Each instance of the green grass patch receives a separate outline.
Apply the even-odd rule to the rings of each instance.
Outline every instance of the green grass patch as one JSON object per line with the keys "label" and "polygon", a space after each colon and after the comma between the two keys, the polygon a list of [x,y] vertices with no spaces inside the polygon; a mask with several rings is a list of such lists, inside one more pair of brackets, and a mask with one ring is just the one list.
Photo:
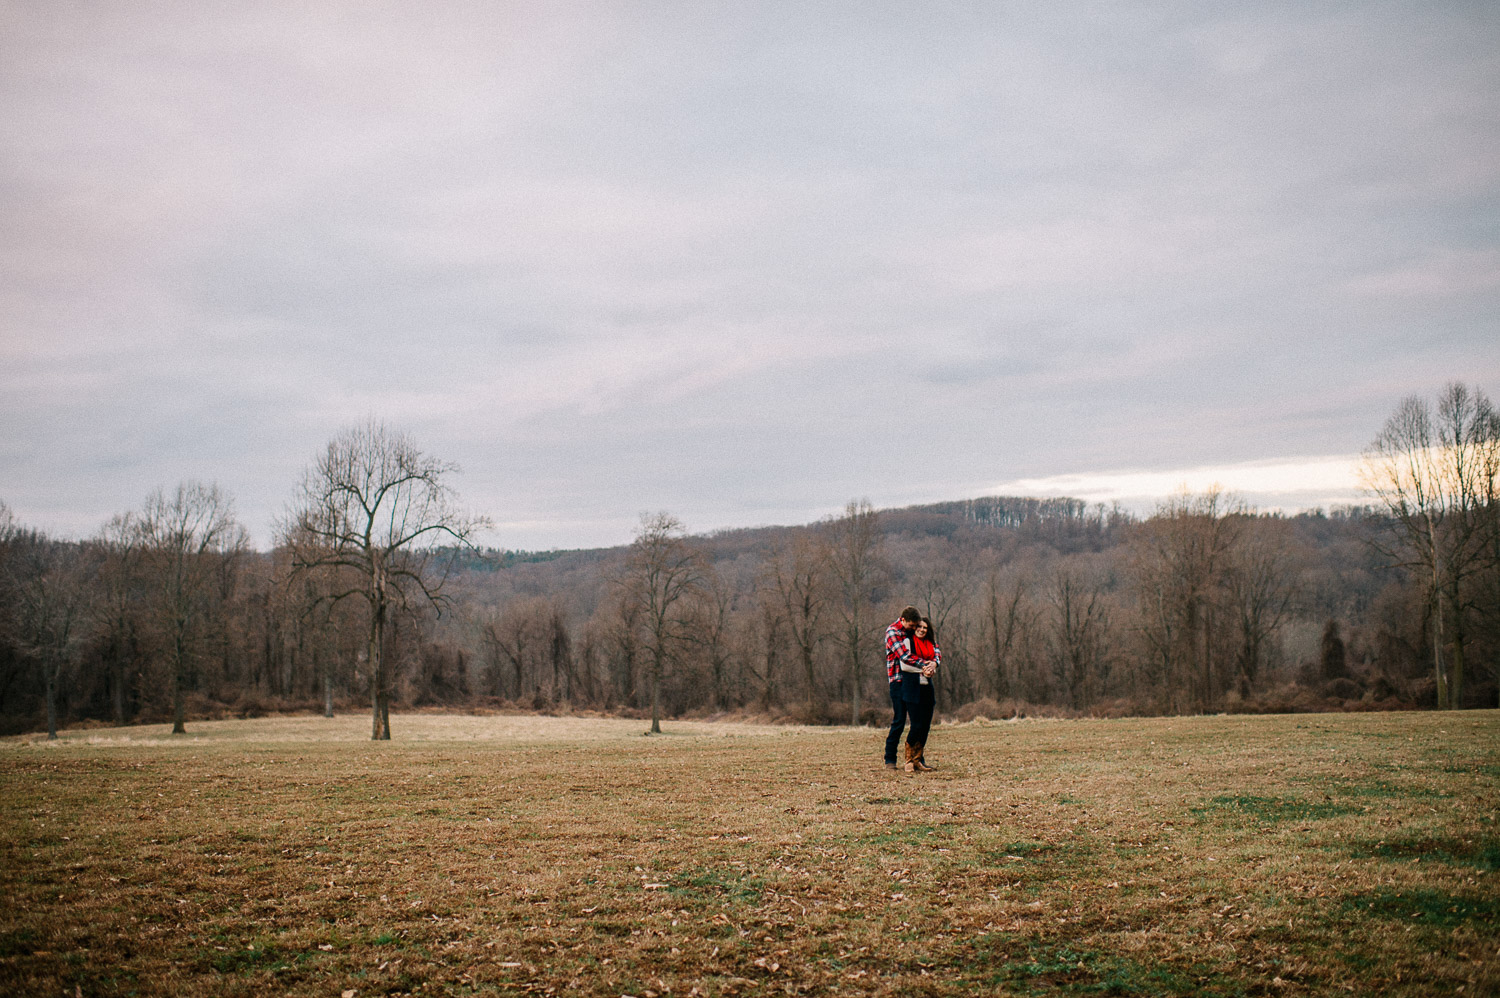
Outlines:
{"label": "green grass patch", "polygon": [[245,947],[229,948],[222,952],[208,951],[204,953],[207,962],[216,972],[224,974],[247,973],[275,966],[283,960],[283,955],[274,947],[257,946],[252,949]]}
{"label": "green grass patch", "polygon": [[756,902],[760,899],[765,889],[764,879],[741,868],[723,866],[703,868],[675,875],[668,888],[669,893],[685,899],[723,901],[735,904],[744,904]]}
{"label": "green grass patch", "polygon": [[1096,995],[1196,995],[1237,996],[1247,993],[1244,985],[1206,966],[1198,965],[1186,969],[1164,963],[1145,964],[1105,951],[1054,944],[1027,947],[1024,953],[1003,960],[985,979],[986,983],[1003,988],[1005,992],[1026,995],[1061,994]]}
{"label": "green grass patch", "polygon": [[1449,792],[1426,786],[1419,786],[1408,783],[1398,783],[1382,780],[1369,780],[1359,781],[1336,777],[1313,782],[1317,788],[1343,797],[1375,799],[1417,799],[1421,800],[1444,799],[1453,795]]}
{"label": "green grass patch", "polygon": [[986,857],[997,860],[1013,859],[1030,860],[1040,860],[1058,852],[1060,848],[1057,844],[1048,842],[1023,840],[1006,843],[986,853]]}
{"label": "green grass patch", "polygon": [[1477,775],[1500,780],[1500,765],[1477,763],[1466,764],[1450,763],[1442,766],[1442,772],[1449,774]]}
{"label": "green grass patch", "polygon": [[0,932],[0,959],[27,955],[40,948],[38,932],[30,928],[22,928],[16,931]]}
{"label": "green grass patch", "polygon": [[865,841],[872,845],[887,846],[891,845],[914,846],[926,845],[935,832],[935,828],[930,825],[911,825],[877,833],[866,837]]}
{"label": "green grass patch", "polygon": [[1447,929],[1470,923],[1493,927],[1500,913],[1500,902],[1493,898],[1454,894],[1436,889],[1414,888],[1403,891],[1384,890],[1353,895],[1345,900],[1342,907],[1347,913],[1423,926]]}
{"label": "green grass patch", "polygon": [[1205,803],[1191,809],[1192,813],[1203,818],[1237,818],[1246,822],[1264,825],[1291,822],[1321,820],[1360,812],[1360,808],[1329,801],[1310,801],[1303,798],[1291,796],[1219,795]]}
{"label": "green grass patch", "polygon": [[1436,862],[1456,866],[1465,866],[1488,872],[1500,871],[1500,839],[1492,838],[1469,840],[1445,837],[1439,838],[1418,836],[1395,839],[1351,843],[1346,847],[1352,859],[1378,858],[1400,861]]}

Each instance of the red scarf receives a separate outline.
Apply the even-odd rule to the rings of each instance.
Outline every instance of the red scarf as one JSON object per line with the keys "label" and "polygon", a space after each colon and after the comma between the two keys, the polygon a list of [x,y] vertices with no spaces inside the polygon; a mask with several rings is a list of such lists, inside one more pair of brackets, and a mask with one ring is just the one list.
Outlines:
{"label": "red scarf", "polygon": [[928,639],[912,637],[914,656],[918,659],[924,661],[929,661],[934,659],[936,655],[936,648],[934,643]]}

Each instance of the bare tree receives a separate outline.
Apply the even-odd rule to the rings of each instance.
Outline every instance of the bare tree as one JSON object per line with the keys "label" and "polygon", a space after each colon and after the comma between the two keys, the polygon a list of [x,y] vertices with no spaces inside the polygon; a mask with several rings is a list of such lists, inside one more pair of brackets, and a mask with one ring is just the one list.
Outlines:
{"label": "bare tree", "polygon": [[29,666],[19,651],[19,640],[15,632],[15,599],[13,587],[19,569],[16,560],[22,549],[22,542],[29,540],[30,533],[21,529],[10,508],[4,501],[0,501],[0,708],[6,704],[5,695]]}
{"label": "bare tree", "polygon": [[767,594],[774,602],[796,647],[806,684],[813,716],[821,718],[825,715],[825,703],[815,664],[816,651],[829,636],[823,619],[829,603],[828,568],[824,552],[812,537],[800,533],[790,544],[773,550],[767,558],[764,570]]}
{"label": "bare tree", "polygon": [[967,658],[966,628],[958,611],[972,585],[976,569],[974,550],[946,541],[941,541],[926,547],[912,565],[908,585],[917,595],[915,604],[933,624],[941,642],[943,668],[934,690],[938,710],[951,709],[959,679],[973,677]]}
{"label": "bare tree", "polygon": [[[390,739],[389,706],[393,683],[384,652],[385,633],[393,610],[421,604],[441,612],[449,601],[442,590],[455,551],[471,544],[475,533],[489,526],[489,520],[462,512],[446,479],[459,468],[420,452],[408,436],[373,421],[340,432],[304,474],[281,532],[298,570],[325,572],[338,581],[330,587],[329,600],[359,598],[370,611],[367,643],[372,707],[372,740]],[[449,558],[436,557],[441,544],[449,545]]]}
{"label": "bare tree", "polygon": [[[752,631],[758,646],[756,655],[746,662],[747,671],[759,688],[761,710],[769,712],[776,701],[775,695],[780,686],[780,677],[783,671],[781,655],[783,648],[782,634],[786,625],[784,615],[771,600],[761,599],[759,603],[759,612],[756,617]],[[762,666],[755,666],[756,659],[762,662]]]}
{"label": "bare tree", "polygon": [[981,611],[982,646],[997,697],[1003,698],[1016,695],[1019,676],[1016,664],[1017,650],[1029,625],[1029,611],[1025,604],[1027,585],[1025,575],[1014,570],[1007,579],[997,569],[988,574],[982,596]]}
{"label": "bare tree", "polygon": [[112,518],[101,533],[97,544],[104,558],[100,567],[101,594],[96,608],[106,640],[111,707],[115,724],[126,724],[132,675],[136,668],[139,614],[143,595],[143,582],[141,570],[142,538],[136,517],[129,512]]}
{"label": "bare tree", "polygon": [[550,666],[550,686],[548,695],[551,702],[571,701],[575,684],[575,664],[571,637],[564,608],[560,600],[555,598],[550,600],[544,633],[548,662]]}
{"label": "bare tree", "polygon": [[626,703],[636,703],[642,644],[643,601],[638,598],[623,569],[616,579],[618,590],[596,618],[602,621],[599,630],[607,657],[604,680],[605,706],[609,706],[616,694]]}
{"label": "bare tree", "polygon": [[1236,661],[1237,681],[1241,697],[1251,696],[1275,634],[1296,610],[1301,593],[1301,555],[1286,521],[1278,518],[1257,517],[1247,519],[1240,543],[1230,556],[1225,574],[1225,593],[1229,607],[1235,615],[1239,639]]}
{"label": "bare tree", "polygon": [[1097,574],[1074,565],[1063,565],[1054,572],[1047,595],[1051,610],[1049,634],[1053,670],[1066,694],[1070,707],[1083,709],[1089,706],[1107,679],[1109,659],[1109,621],[1102,581]]}
{"label": "bare tree", "polygon": [[171,494],[159,489],[149,496],[138,520],[144,566],[154,592],[152,607],[162,635],[172,702],[173,734],[185,733],[185,691],[205,641],[205,626],[225,588],[224,574],[233,570],[235,560],[247,548],[247,535],[234,516],[232,499],[216,485],[191,482],[180,484]]}
{"label": "bare tree", "polygon": [[5,594],[10,605],[12,633],[22,652],[36,664],[45,693],[48,739],[57,738],[59,685],[87,636],[90,619],[92,565],[85,549],[76,544],[51,540],[35,533],[14,539],[6,564]]}
{"label": "bare tree", "polygon": [[867,499],[847,503],[843,516],[825,522],[826,563],[838,590],[839,627],[835,638],[845,654],[846,675],[852,690],[852,723],[858,725],[861,721],[863,676],[867,662],[877,660],[876,635],[878,623],[871,618],[872,608],[877,602],[888,571],[883,554],[883,540],[876,512]]}
{"label": "bare tree", "polygon": [[1481,447],[1478,475],[1479,487],[1477,499],[1483,554],[1483,569],[1477,589],[1480,603],[1479,619],[1482,632],[1489,639],[1491,647],[1489,671],[1496,689],[1497,705],[1500,705],[1500,655],[1493,650],[1500,645],[1500,411],[1485,405],[1488,414],[1475,421],[1474,435],[1487,443]]}
{"label": "bare tree", "polygon": [[[1404,399],[1364,454],[1361,472],[1364,485],[1382,503],[1396,529],[1381,549],[1399,565],[1418,571],[1425,580],[1432,618],[1433,672],[1439,708],[1461,707],[1464,686],[1466,643],[1479,587],[1472,584],[1491,554],[1486,527],[1494,515],[1495,477],[1500,461],[1500,417],[1485,394],[1455,381],[1440,394],[1436,410],[1415,394]],[[1445,650],[1451,654],[1451,664],[1444,659]]]}
{"label": "bare tree", "polygon": [[732,581],[708,564],[704,569],[703,598],[697,601],[699,619],[693,630],[707,659],[712,684],[711,701],[715,710],[723,710],[727,705],[726,689],[728,685],[731,656],[731,635],[732,613],[737,593]]}
{"label": "bare tree", "polygon": [[607,640],[604,628],[597,613],[584,623],[574,657],[576,680],[574,686],[576,700],[591,706],[603,706],[609,699],[609,683],[605,659]]}
{"label": "bare tree", "polygon": [[1223,628],[1220,617],[1225,600],[1225,573],[1243,525],[1241,510],[1215,487],[1200,495],[1182,494],[1160,505],[1154,515],[1134,531],[1132,564],[1141,610],[1141,632],[1146,644],[1149,670],[1168,709],[1181,710],[1190,705],[1201,712],[1210,709],[1225,671],[1221,665],[1216,669]]}
{"label": "bare tree", "polygon": [[303,674],[303,683],[317,687],[322,699],[324,717],[333,718],[336,689],[349,686],[357,660],[364,646],[365,624],[358,614],[358,607],[350,602],[337,602],[332,599],[339,581],[330,573],[317,573],[301,570],[294,564],[292,552],[283,546],[273,553],[273,575],[267,595],[273,612],[286,618],[279,626],[288,631],[289,654],[294,660],[294,667]]}
{"label": "bare tree", "polygon": [[511,601],[482,624],[481,634],[490,662],[491,678],[495,695],[504,696],[507,692],[517,703],[525,697],[527,680],[531,679],[533,699],[540,694],[540,666],[548,655],[554,606],[542,596]]}
{"label": "bare tree", "polygon": [[939,541],[920,550],[915,560],[909,565],[910,573],[907,583],[916,594],[915,603],[932,622],[940,635],[945,634],[948,628],[950,614],[958,608],[971,587],[976,568],[974,551],[947,541]]}
{"label": "bare tree", "polygon": [[652,717],[650,733],[660,733],[660,693],[663,675],[669,665],[678,661],[693,623],[693,603],[702,589],[704,574],[701,556],[695,547],[686,540],[682,523],[666,512],[642,515],[640,528],[631,546],[623,572],[618,581],[623,590],[622,617],[628,609],[638,619],[650,668]]}

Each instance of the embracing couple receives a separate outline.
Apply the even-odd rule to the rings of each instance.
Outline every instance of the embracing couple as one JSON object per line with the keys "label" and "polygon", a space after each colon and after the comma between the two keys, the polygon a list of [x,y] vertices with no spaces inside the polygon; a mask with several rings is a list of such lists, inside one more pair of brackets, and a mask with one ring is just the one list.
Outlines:
{"label": "embracing couple", "polygon": [[920,615],[915,607],[908,606],[886,630],[885,639],[888,681],[893,713],[893,719],[885,744],[885,766],[889,769],[897,769],[897,748],[903,728],[910,717],[910,728],[906,742],[904,768],[908,773],[933,770],[922,757],[931,724],[935,702],[933,679],[942,660],[930,620]]}

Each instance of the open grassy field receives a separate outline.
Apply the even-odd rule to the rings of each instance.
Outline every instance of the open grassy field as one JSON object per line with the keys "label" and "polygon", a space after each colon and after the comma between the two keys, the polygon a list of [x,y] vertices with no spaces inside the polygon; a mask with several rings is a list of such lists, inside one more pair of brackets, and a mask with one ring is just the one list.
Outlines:
{"label": "open grassy field", "polygon": [[929,745],[937,773],[891,773],[880,766],[881,731],[671,723],[662,737],[641,737],[644,721],[396,716],[393,743],[368,742],[368,717],[304,718],[194,724],[176,740],[161,727],[70,732],[60,742],[0,741],[0,993],[57,995],[416,994],[760,995],[1181,994],[1495,994],[1500,988],[1500,712],[1005,722],[938,726]]}

